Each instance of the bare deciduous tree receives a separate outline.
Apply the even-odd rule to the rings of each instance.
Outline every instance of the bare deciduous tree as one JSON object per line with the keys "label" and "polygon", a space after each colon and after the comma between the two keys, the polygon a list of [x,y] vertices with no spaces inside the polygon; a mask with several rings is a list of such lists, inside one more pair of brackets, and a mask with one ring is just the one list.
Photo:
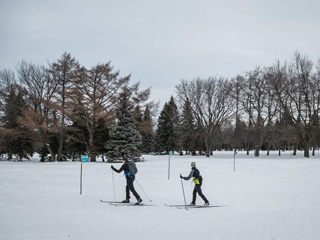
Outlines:
{"label": "bare deciduous tree", "polygon": [[52,147],[49,142],[49,137],[50,133],[57,132],[57,128],[54,117],[55,112],[54,105],[54,99],[58,83],[56,80],[51,78],[46,69],[42,66],[37,66],[33,64],[22,61],[18,67],[18,73],[20,81],[21,86],[27,89],[28,93],[28,97],[27,101],[29,108],[25,112],[25,124],[31,129],[37,132],[41,143],[46,146],[51,155],[52,160],[55,161],[55,155]]}
{"label": "bare deciduous tree", "polygon": [[232,83],[221,77],[210,77],[207,79],[202,79],[198,78],[190,81],[186,80],[182,80],[180,84],[176,86],[177,93],[180,100],[184,103],[188,98],[190,102],[192,110],[198,124],[201,128],[206,146],[206,156],[209,157],[212,152],[214,134],[224,122],[231,118],[235,113],[234,109],[235,103],[230,94],[232,89]]}
{"label": "bare deciduous tree", "polygon": [[317,131],[316,130],[316,125],[319,112],[319,100],[320,96],[319,87],[319,80],[315,74],[312,74],[313,68],[313,62],[306,56],[302,56],[299,52],[295,52],[293,60],[288,69],[284,67],[281,71],[279,66],[274,66],[273,69],[274,77],[270,82],[280,104],[284,115],[292,125],[295,133],[299,139],[299,143],[304,149],[304,156],[309,158],[309,152],[310,146],[316,138]]}

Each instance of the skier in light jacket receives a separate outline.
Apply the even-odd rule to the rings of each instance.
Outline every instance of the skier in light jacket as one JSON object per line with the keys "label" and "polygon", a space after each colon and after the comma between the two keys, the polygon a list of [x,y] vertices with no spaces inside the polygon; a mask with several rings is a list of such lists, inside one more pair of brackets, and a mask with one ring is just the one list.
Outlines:
{"label": "skier in light jacket", "polygon": [[204,201],[205,202],[204,206],[206,206],[210,205],[209,201],[207,199],[203,194],[201,189],[202,183],[202,177],[199,170],[196,168],[196,164],[197,163],[193,162],[191,164],[191,171],[189,175],[190,176],[184,177],[180,174],[180,178],[185,179],[183,180],[188,180],[192,178],[195,184],[195,186],[193,192],[193,197],[192,202],[188,205],[193,206],[194,206],[196,202],[196,198],[197,192]]}

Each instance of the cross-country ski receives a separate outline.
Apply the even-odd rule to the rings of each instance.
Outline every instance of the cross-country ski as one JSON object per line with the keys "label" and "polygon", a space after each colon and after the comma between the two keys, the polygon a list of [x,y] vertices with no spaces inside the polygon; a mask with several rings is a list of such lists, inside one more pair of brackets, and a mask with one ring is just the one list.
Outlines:
{"label": "cross-country ski", "polygon": [[125,202],[123,201],[113,201],[101,200],[100,198],[100,202],[105,203],[109,203],[110,205],[114,205],[118,206],[118,205],[122,206],[120,205],[125,206],[143,206],[141,205],[148,206],[153,206],[155,205],[150,205],[142,203]]}
{"label": "cross-country ski", "polygon": [[222,205],[207,205],[209,206],[201,205],[186,205],[188,206],[180,204],[174,205],[169,204],[165,204],[163,205],[169,207],[184,208],[184,210],[187,206],[188,210],[190,208],[209,208],[222,207],[226,207]]}
{"label": "cross-country ski", "polygon": [[114,202],[110,202],[109,204],[113,206],[138,206],[136,207],[143,206],[154,206],[156,205],[152,205],[143,203],[138,204],[134,203],[130,203]]}
{"label": "cross-country ski", "polygon": [[120,201],[109,201],[100,199],[100,202],[107,203],[123,203]]}

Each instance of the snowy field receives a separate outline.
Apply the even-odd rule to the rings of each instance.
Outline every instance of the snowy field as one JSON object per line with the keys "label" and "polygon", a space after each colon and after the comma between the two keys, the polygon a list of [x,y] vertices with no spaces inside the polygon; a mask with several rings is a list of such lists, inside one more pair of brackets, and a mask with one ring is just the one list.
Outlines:
{"label": "snowy field", "polygon": [[[58,240],[62,239],[91,240],[109,239],[124,240],[132,239],[143,240],[163,239],[174,240],[213,240],[270,240],[274,239],[283,240],[320,240],[320,152],[314,157],[307,159],[303,158],[303,152],[299,152],[297,157],[288,152],[279,157],[275,151],[268,157],[264,151],[259,158],[254,158],[252,153],[248,156],[242,151],[236,157],[236,172],[233,171],[233,152],[215,152],[211,158],[200,156],[171,156],[171,165],[170,177],[168,181],[168,156],[144,156],[147,161],[137,164],[139,170],[137,181],[146,193],[144,193],[135,181],[135,186],[145,203],[154,206],[113,206],[107,203],[101,203],[99,199],[114,200],[113,182],[111,164],[99,162],[95,163],[83,163],[83,192],[80,196],[80,162],[42,163],[35,158],[30,161],[16,162],[0,161],[0,240]],[[165,206],[164,204],[184,204],[182,189],[179,174],[189,175],[191,161],[195,161],[204,179],[202,190],[212,205],[224,206],[222,207],[201,208],[188,210]],[[115,194],[117,202],[124,199],[125,179],[123,174],[114,173]],[[187,202],[190,203],[193,187],[191,181],[183,181]],[[197,204],[203,204],[202,198],[197,197]],[[113,164],[118,168],[122,164]]]}

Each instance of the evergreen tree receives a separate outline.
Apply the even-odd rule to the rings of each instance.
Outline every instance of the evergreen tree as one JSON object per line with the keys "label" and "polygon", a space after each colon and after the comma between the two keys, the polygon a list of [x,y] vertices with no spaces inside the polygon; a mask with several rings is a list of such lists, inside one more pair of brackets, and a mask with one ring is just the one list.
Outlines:
{"label": "evergreen tree", "polygon": [[153,148],[153,144],[154,140],[153,141],[154,136],[153,131],[153,124],[150,112],[148,105],[147,105],[145,110],[143,116],[141,127],[141,134],[142,140],[141,151],[145,153],[149,153],[151,152]]}
{"label": "evergreen tree", "polygon": [[[0,124],[0,155],[5,153],[5,150],[2,144],[4,138],[3,137],[4,134],[2,130],[1,126]],[[0,123],[1,124],[1,121]]]}
{"label": "evergreen tree", "polygon": [[26,107],[23,97],[23,91],[19,87],[17,91],[13,90],[9,92],[5,100],[4,114],[1,118],[1,122],[3,123],[3,135],[1,144],[4,152],[8,153],[10,158],[12,158],[12,155],[15,154],[21,159],[27,156],[27,154],[32,155],[33,153],[33,143],[32,134],[30,130],[26,127],[20,124],[20,122],[24,117],[23,111]]}
{"label": "evergreen tree", "polygon": [[139,148],[141,144],[141,137],[139,133],[136,128],[136,124],[134,118],[134,110],[132,102],[130,100],[131,95],[128,90],[124,89],[124,90],[120,95],[119,104],[116,110],[116,116],[118,121],[116,129],[110,132],[110,139],[106,145],[108,157],[112,159],[118,158],[124,155],[130,156],[132,157],[136,157],[141,155]]}
{"label": "evergreen tree", "polygon": [[167,125],[168,125],[169,120],[168,107],[168,103],[165,103],[163,108],[158,119],[158,123],[156,131],[156,145],[155,147],[157,152],[159,152],[166,151],[167,155],[169,153],[169,149],[168,147],[167,140],[169,137],[169,130]]}
{"label": "evergreen tree", "polygon": [[[95,140],[94,138],[94,143],[95,149],[93,150],[97,153],[95,154],[98,155],[102,154],[102,158],[105,151],[106,150],[104,146],[108,142],[109,138],[109,129],[107,128],[105,119],[101,118],[97,121]],[[103,160],[104,162],[104,157]]]}
{"label": "evergreen tree", "polygon": [[140,151],[144,153],[149,153],[152,151],[153,147],[153,124],[150,111],[148,105],[147,105],[143,114],[142,114],[139,106],[135,106],[135,118],[137,126],[137,129],[140,135],[141,135],[141,139],[142,143],[140,147]]}
{"label": "evergreen tree", "polygon": [[195,151],[195,121],[190,102],[188,98],[187,98],[183,108],[182,116],[181,117],[180,134],[182,142],[182,146],[183,148],[186,152],[187,155],[189,150],[193,152]]}
{"label": "evergreen tree", "polygon": [[68,154],[72,156],[73,162],[76,158],[80,160],[82,154],[87,154],[88,152],[87,146],[89,146],[88,141],[88,133],[89,135],[87,128],[80,123],[84,122],[85,114],[82,110],[82,108],[76,105],[74,108],[73,113],[74,119],[72,125],[67,127],[66,131],[67,139],[67,144]]}
{"label": "evergreen tree", "polygon": [[177,108],[177,107],[172,96],[170,100],[168,103],[165,103],[164,107],[160,114],[158,121],[158,126],[156,132],[156,150],[161,152],[162,151],[166,151],[167,155],[171,151],[177,150],[178,148],[178,126],[179,120]]}

